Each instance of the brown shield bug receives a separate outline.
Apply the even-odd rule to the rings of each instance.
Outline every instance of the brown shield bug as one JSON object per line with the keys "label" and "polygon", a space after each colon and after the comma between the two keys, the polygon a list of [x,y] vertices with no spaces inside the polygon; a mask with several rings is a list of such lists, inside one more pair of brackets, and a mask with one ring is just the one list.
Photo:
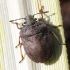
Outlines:
{"label": "brown shield bug", "polygon": [[[9,21],[12,22],[16,24],[18,28],[18,29],[22,30],[20,32],[19,40],[19,44],[16,46],[20,46],[20,50],[22,45],[24,46],[24,48],[25,52],[32,61],[33,59],[33,61],[38,63],[39,62],[43,63],[46,62],[50,57],[51,59],[51,57],[53,54],[53,42],[52,35],[54,35],[56,39],[57,39],[60,44],[62,44],[58,38],[55,34],[54,32],[50,31],[49,31],[47,27],[50,26],[54,27],[55,28],[60,27],[58,26],[62,26],[60,25],[56,26],[48,23],[50,23],[49,20],[50,22],[50,17],[45,14],[45,13],[49,12],[48,11],[42,12],[44,11],[40,11],[40,13],[37,13],[33,15],[29,15],[25,17],[27,18],[22,18],[18,19]],[[22,24],[22,28],[20,28],[18,27],[18,23],[17,22],[13,22],[13,21],[20,20],[20,19],[24,19],[26,21]],[[44,15],[45,15],[49,18],[48,19],[45,24],[42,20],[43,20],[43,14]],[[41,14],[42,16],[41,18],[37,20],[37,19],[33,17],[37,14]],[[24,58],[22,54],[22,50],[21,52],[22,60],[21,59],[20,63]],[[22,42],[21,44],[20,39],[20,37]]]}

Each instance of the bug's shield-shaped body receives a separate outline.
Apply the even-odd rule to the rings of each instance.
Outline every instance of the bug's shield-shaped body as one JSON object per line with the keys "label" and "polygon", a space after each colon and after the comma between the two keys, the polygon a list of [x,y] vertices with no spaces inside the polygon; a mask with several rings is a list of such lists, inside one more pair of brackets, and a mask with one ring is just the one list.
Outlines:
{"label": "bug's shield-shaped body", "polygon": [[53,41],[51,32],[48,30],[46,24],[41,21],[34,20],[36,21],[31,22],[31,24],[23,26],[22,30],[20,31],[20,35],[22,42],[22,43],[24,47],[24,49],[26,53],[30,59],[36,62],[46,62],[50,57],[51,59],[51,57],[53,53]]}

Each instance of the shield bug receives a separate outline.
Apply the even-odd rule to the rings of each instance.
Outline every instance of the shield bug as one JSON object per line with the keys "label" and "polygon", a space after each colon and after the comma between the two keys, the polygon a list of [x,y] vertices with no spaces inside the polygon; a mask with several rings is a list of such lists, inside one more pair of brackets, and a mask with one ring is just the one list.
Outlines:
{"label": "shield bug", "polygon": [[[22,45],[24,46],[24,48],[25,52],[32,61],[33,59],[33,61],[38,63],[39,62],[43,63],[47,61],[49,59],[50,59],[53,54],[53,42],[52,35],[54,35],[56,39],[57,39],[60,44],[62,44],[58,38],[55,34],[54,32],[48,30],[48,26],[55,27],[56,28],[60,26],[62,25],[60,25],[56,26],[48,23],[51,23],[49,22],[50,20],[50,16],[47,16],[45,13],[49,12],[47,11],[43,12],[42,10],[40,13],[36,13],[36,14],[32,15],[29,15],[24,18],[22,18],[14,20],[9,21],[17,25],[18,29],[20,29],[19,44],[16,46],[20,46],[20,50]],[[13,21],[20,20],[21,19],[24,19],[26,21],[22,24],[22,28],[20,28],[18,27],[18,23]],[[45,24],[42,20],[43,20],[43,14],[44,15],[46,15],[48,19]],[[34,18],[35,15],[36,15],[39,14],[41,14],[42,16],[40,19]],[[24,58],[22,54],[22,50],[21,52],[22,60],[21,59],[20,63]],[[20,37],[22,42],[21,44],[20,39]]]}

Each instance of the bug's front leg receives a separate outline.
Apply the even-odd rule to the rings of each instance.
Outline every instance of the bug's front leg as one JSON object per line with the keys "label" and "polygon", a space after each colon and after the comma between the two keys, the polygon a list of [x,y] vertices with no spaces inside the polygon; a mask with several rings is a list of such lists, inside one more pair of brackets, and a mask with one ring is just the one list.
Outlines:
{"label": "bug's front leg", "polygon": [[17,46],[16,45],[16,49],[19,45],[20,49],[21,58],[23,58],[18,62],[21,63],[22,62],[24,58],[22,52],[22,45],[23,45],[20,41],[20,35],[19,38],[19,42]]}
{"label": "bug's front leg", "polygon": [[16,24],[17,28],[20,29],[21,31],[22,27],[19,28],[18,25],[18,23],[17,22],[9,21],[12,22],[14,24]]}
{"label": "bug's front leg", "polygon": [[64,43],[62,43],[54,32],[51,32],[59,43],[59,44],[64,45],[66,44]]}
{"label": "bug's front leg", "polygon": [[47,18],[48,20],[43,22],[48,23],[45,25],[50,26],[54,28],[62,27],[62,25],[53,25],[51,21],[50,23],[50,16],[52,16],[56,14],[54,13],[50,15],[49,16],[44,13],[44,14]]}

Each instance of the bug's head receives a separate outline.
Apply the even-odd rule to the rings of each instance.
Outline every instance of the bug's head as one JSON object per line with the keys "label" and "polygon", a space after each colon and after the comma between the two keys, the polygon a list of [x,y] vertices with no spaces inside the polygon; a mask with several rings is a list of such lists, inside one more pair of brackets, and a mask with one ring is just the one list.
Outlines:
{"label": "bug's head", "polygon": [[26,20],[31,20],[29,21],[34,20],[35,20],[34,16],[32,15],[28,15],[27,17],[26,15]]}
{"label": "bug's head", "polygon": [[25,23],[26,21],[26,25],[29,25],[34,23],[37,19],[33,17],[35,16],[32,15],[28,15],[28,17],[27,15],[25,19],[26,19]]}

